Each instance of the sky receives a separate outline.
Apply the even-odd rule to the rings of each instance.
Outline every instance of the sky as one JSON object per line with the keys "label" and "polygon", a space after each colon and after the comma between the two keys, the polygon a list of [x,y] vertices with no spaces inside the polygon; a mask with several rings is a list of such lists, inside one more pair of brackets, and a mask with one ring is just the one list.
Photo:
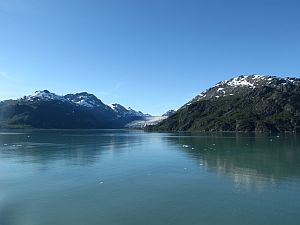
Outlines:
{"label": "sky", "polygon": [[117,103],[155,115],[159,115],[170,109],[176,109],[206,89],[222,80],[229,79],[238,75],[257,74],[300,77],[300,1],[284,0],[109,0],[0,0],[0,100],[20,97],[45,89],[60,95],[85,91],[94,94],[106,104]]}

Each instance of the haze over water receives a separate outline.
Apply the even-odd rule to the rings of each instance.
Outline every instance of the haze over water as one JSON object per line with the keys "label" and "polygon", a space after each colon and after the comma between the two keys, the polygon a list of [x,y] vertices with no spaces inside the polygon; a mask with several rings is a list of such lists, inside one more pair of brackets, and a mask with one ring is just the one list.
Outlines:
{"label": "haze over water", "polygon": [[149,133],[141,131],[113,130],[22,130],[18,131],[0,131],[0,225],[69,225],[73,224],[134,225],[159,225],[200,224],[211,225],[222,224],[239,225],[256,224],[266,225],[299,224],[300,218],[300,144],[299,137],[295,135],[282,135],[278,136],[228,133],[213,134],[205,133]]}

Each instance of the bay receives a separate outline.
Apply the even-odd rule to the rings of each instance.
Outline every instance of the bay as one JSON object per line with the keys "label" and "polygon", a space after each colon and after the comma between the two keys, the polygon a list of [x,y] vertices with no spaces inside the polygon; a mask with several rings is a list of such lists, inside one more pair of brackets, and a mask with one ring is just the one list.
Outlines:
{"label": "bay", "polygon": [[264,134],[218,133],[156,133],[128,130],[1,130],[0,135],[0,225],[69,225],[73,224],[134,225],[175,225],[184,224],[188,225],[199,224],[211,225],[224,224],[236,225],[265,224],[299,224],[300,218],[300,136],[289,134],[274,135]]}

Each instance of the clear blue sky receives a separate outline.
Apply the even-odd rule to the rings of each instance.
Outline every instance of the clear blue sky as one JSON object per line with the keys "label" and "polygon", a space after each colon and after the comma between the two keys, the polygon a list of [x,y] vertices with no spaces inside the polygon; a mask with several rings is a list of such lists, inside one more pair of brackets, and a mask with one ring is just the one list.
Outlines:
{"label": "clear blue sky", "polygon": [[278,0],[147,0],[0,0],[0,99],[15,98],[30,94],[36,90],[47,89],[58,94],[64,94],[85,91],[93,93],[107,104],[117,102],[151,114],[160,114],[171,108],[177,108],[205,89],[221,80],[242,74],[265,74],[285,76],[300,76],[300,1]]}

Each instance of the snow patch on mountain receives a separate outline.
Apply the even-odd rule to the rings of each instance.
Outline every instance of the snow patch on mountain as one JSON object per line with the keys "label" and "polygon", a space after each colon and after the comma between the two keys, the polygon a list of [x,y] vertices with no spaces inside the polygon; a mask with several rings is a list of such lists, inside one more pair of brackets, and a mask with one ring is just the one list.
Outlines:
{"label": "snow patch on mountain", "polygon": [[287,77],[288,78],[281,78],[276,76],[260,75],[243,75],[233,78],[229,80],[225,80],[218,83],[214,86],[204,91],[197,96],[191,101],[186,104],[185,106],[189,105],[196,101],[214,98],[217,98],[229,96],[233,96],[241,91],[250,91],[253,89],[264,86],[268,86],[277,87],[281,85],[289,85],[300,84],[300,79]]}
{"label": "snow patch on mountain", "polygon": [[82,93],[73,94],[69,94],[65,96],[65,98],[74,103],[82,106],[91,108],[96,107],[104,107],[105,105],[102,101],[95,96],[95,95],[87,93],[88,92],[80,92]]}
{"label": "snow patch on mountain", "polygon": [[117,111],[119,109],[117,109],[119,104],[113,103],[115,104],[110,104],[108,105],[113,111]]}
{"label": "snow patch on mountain", "polygon": [[244,76],[242,77],[233,78],[232,80],[227,82],[227,85],[232,86],[243,86],[256,87],[253,85],[255,84],[247,80],[248,77],[246,76]]}
{"label": "snow patch on mountain", "polygon": [[131,108],[130,107],[126,108],[123,106],[119,104],[115,103],[113,104],[108,105],[112,110],[118,114],[118,117],[129,117],[127,116],[136,117],[145,117],[147,116],[140,111],[137,111]]}
{"label": "snow patch on mountain", "polygon": [[45,90],[41,91],[36,91],[31,95],[25,97],[25,100],[30,101],[37,101],[35,100],[42,101],[55,101],[53,100],[60,101],[66,101],[66,99],[62,96],[57,95],[48,91],[49,90]]}
{"label": "snow patch on mountain", "polygon": [[25,100],[28,101],[32,102],[37,101],[61,101],[65,103],[74,104],[79,107],[85,107],[90,109],[99,108],[107,110],[112,111],[112,113],[115,113],[118,118],[123,118],[136,117],[143,118],[151,115],[145,114],[144,115],[141,111],[137,111],[129,107],[130,108],[125,108],[125,107],[117,103],[109,105],[104,104],[103,102],[94,95],[86,92],[84,92],[73,94],[68,94],[64,96],[60,96],[50,92],[47,90],[43,90],[45,91],[37,91],[35,92],[31,95],[25,97]]}

